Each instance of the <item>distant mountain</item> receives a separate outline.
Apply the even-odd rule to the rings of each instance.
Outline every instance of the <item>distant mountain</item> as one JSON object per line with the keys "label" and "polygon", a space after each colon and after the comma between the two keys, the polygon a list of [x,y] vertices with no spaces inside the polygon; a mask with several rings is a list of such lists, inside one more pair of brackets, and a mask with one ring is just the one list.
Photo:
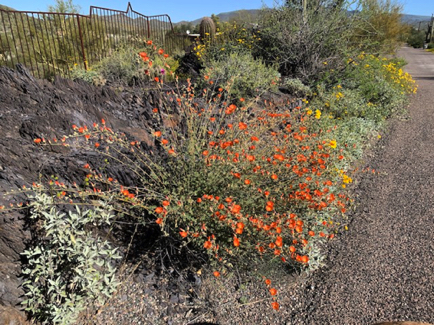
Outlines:
{"label": "distant mountain", "polygon": [[[258,15],[260,11],[259,9],[253,9],[249,10],[240,10],[228,12],[220,13],[215,16],[220,17],[220,21],[225,22],[229,21],[233,19],[252,20],[257,20]],[[202,17],[192,21],[181,21],[173,24],[176,25],[180,25],[188,23],[192,23],[194,25],[200,24],[201,21],[203,17]],[[211,15],[210,13],[209,18]]]}
{"label": "distant mountain", "polygon": [[0,9],[12,11],[14,11],[16,10],[12,8],[7,6],[3,5],[0,4]]}
{"label": "distant mountain", "polygon": [[[250,10],[240,10],[228,12],[220,13],[215,16],[220,17],[220,21],[225,22],[229,21],[233,19],[244,19],[248,18],[254,21],[257,20],[258,15],[261,9],[254,9]],[[411,25],[417,25],[421,22],[429,22],[432,18],[429,16],[413,15],[407,14],[403,14],[402,21]],[[181,21],[173,24],[176,25],[180,25],[190,23],[196,25],[200,23],[203,17],[192,21]]]}
{"label": "distant mountain", "polygon": [[403,22],[408,24],[412,26],[417,28],[426,29],[428,25],[431,20],[431,17],[429,16],[414,15],[404,14],[402,20]]}

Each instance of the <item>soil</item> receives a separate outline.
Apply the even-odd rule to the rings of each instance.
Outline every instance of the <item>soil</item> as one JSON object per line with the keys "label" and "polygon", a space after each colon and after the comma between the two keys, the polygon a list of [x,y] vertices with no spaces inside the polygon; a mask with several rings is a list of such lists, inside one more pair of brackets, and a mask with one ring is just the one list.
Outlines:
{"label": "soil", "polygon": [[[434,323],[434,164],[434,101],[431,94],[434,84],[434,54],[405,47],[400,53],[409,63],[406,67],[419,84],[419,92],[411,98],[408,118],[391,120],[387,131],[360,164],[362,169],[371,168],[377,172],[362,173],[357,177],[354,193],[358,206],[349,216],[349,230],[337,237],[329,246],[326,266],[310,275],[289,274],[283,269],[274,270],[275,285],[279,293],[280,311],[273,311],[267,288],[253,276],[234,274],[215,279],[206,268],[169,268],[155,262],[151,254],[144,255],[140,265],[131,262],[121,271],[124,281],[115,296],[103,306],[92,306],[81,316],[79,324],[294,324],[368,325],[388,321],[416,321]],[[145,139],[148,135],[143,130],[155,99],[147,93],[139,95],[126,91],[115,92],[109,88],[77,87],[67,81],[59,81],[53,85],[32,79],[23,73],[0,70],[1,117],[2,131],[0,153],[0,185],[2,189],[17,188],[28,182],[35,172],[68,170],[85,159],[73,152],[42,152],[32,143],[32,139],[42,136],[53,124],[53,134],[65,133],[71,123],[100,121],[101,116],[111,121],[113,128],[132,130],[131,134],[140,134]],[[19,300],[19,291],[13,291],[19,281],[17,270],[19,266],[18,256],[28,236],[19,216],[0,219],[1,271],[13,280],[7,281],[0,274],[0,305],[15,305]],[[265,265],[259,272],[270,276],[271,270]],[[33,117],[24,127],[25,118],[19,114]],[[42,105],[49,113],[43,113],[35,108]],[[73,177],[80,178],[79,170],[73,169]],[[41,96],[50,92],[56,96]],[[40,159],[47,162],[41,168]],[[75,91],[68,95],[68,88]]]}

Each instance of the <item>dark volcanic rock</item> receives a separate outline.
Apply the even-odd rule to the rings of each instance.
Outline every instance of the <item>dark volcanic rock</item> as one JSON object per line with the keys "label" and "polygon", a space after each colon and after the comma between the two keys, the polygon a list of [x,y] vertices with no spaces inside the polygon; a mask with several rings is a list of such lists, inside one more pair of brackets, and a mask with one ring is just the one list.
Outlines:
{"label": "dark volcanic rock", "polygon": [[[151,121],[152,109],[158,101],[158,95],[140,88],[117,89],[106,87],[96,87],[83,82],[75,82],[67,79],[57,78],[53,83],[33,78],[22,66],[15,70],[2,67],[0,71],[0,188],[1,192],[20,189],[24,185],[29,186],[32,182],[38,180],[39,173],[46,175],[56,174],[70,182],[82,180],[84,175],[82,168],[83,162],[93,160],[90,153],[79,153],[74,148],[38,146],[32,141],[36,138],[52,138],[71,133],[72,124],[89,126],[100,121],[104,118],[112,129],[122,131],[149,146],[153,146],[153,140],[148,132]],[[14,306],[20,303],[22,292],[19,286],[20,256],[30,235],[24,228],[23,216],[18,211],[0,215],[0,306]],[[14,203],[25,199],[17,196],[9,196]],[[0,195],[0,205],[8,204],[5,198]],[[120,179],[128,179],[121,171],[117,171]]]}

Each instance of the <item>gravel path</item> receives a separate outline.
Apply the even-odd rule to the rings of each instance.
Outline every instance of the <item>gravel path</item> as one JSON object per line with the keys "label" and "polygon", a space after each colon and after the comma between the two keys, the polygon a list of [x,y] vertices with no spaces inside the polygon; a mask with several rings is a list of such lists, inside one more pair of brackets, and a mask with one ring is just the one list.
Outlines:
{"label": "gravel path", "polygon": [[352,218],[349,231],[333,245],[328,263],[328,267],[317,274],[304,285],[302,296],[298,296],[297,300],[301,301],[298,313],[300,317],[292,318],[287,324],[349,324],[366,325],[382,321],[422,321],[434,323],[434,95],[434,54],[411,48],[403,48],[399,54],[409,62],[405,69],[416,79],[420,89],[411,101],[408,120],[393,121],[387,135],[383,137],[369,163],[370,167],[376,169],[381,174],[365,176],[357,190],[359,206]]}

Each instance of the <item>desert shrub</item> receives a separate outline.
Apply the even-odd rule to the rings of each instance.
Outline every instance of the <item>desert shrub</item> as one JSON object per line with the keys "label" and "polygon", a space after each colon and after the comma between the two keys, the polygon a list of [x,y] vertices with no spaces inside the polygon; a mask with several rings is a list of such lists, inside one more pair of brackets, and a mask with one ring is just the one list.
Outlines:
{"label": "desert shrub", "polygon": [[202,76],[206,76],[213,80],[218,87],[224,87],[227,83],[231,83],[231,95],[235,98],[256,96],[262,92],[271,88],[276,88],[277,83],[280,75],[273,67],[267,67],[264,63],[259,60],[255,60],[250,53],[233,53],[228,56],[224,56],[221,60],[210,60],[206,62],[205,68],[201,72]]}
{"label": "desert shrub", "polygon": [[135,79],[144,79],[145,75],[143,69],[143,65],[139,56],[138,55],[139,50],[130,48],[120,48],[111,55],[103,59],[97,64],[92,68],[96,71],[100,73],[103,78],[109,81],[122,81],[127,83],[131,83]]}
{"label": "desert shrub", "polygon": [[355,26],[354,35],[355,40],[360,44],[359,48],[368,53],[377,55],[394,54],[401,45],[409,32],[409,26],[402,22],[402,5],[396,1],[390,0],[362,0],[358,2],[358,12],[355,16],[361,22]]}
{"label": "desert shrub", "polygon": [[310,87],[305,85],[298,79],[289,78],[285,78],[282,84],[281,83],[281,87],[286,88],[289,93],[299,98],[301,98],[308,97],[312,95],[312,91]]}
{"label": "desert shrub", "polygon": [[[31,213],[30,217],[38,225],[36,241],[33,245],[22,253],[27,262],[22,271],[24,278],[23,287],[26,298],[22,303],[26,306],[26,311],[30,312],[36,319],[44,323],[63,324],[71,324],[88,303],[97,300],[102,303],[114,292],[118,283],[115,276],[114,260],[120,258],[117,249],[113,249],[108,241],[104,241],[89,231],[89,227],[101,226],[103,224],[109,224],[114,216],[112,207],[106,202],[100,201],[99,206],[95,206],[91,209],[81,209],[77,206],[67,212],[61,212],[57,201],[52,197],[46,194],[47,190],[35,184],[34,189],[37,194],[32,197],[30,205]],[[62,190],[57,197],[64,198],[67,193]]]}
{"label": "desert shrub", "polygon": [[428,49],[434,49],[434,43],[430,42],[432,43],[428,43],[427,48]]}
{"label": "desert shrub", "polygon": [[253,48],[254,55],[263,58],[267,64],[278,64],[279,71],[284,77],[299,78],[304,84],[311,84],[322,77],[323,72],[332,69],[339,70],[342,66],[342,58],[356,46],[351,40],[352,32],[355,22],[346,12],[345,8],[340,6],[327,6],[324,1],[318,1],[310,5],[304,13],[292,5],[283,5],[275,8],[263,10],[261,16],[258,42]]}
{"label": "desert shrub", "polygon": [[408,37],[407,42],[409,45],[415,48],[422,48],[424,44],[425,40],[425,35],[424,31],[415,29],[416,28],[412,28]]}
{"label": "desert shrub", "polygon": [[[372,120],[378,122],[382,121],[388,117],[399,108],[402,107],[407,95],[416,91],[415,82],[408,73],[404,73],[402,68],[406,61],[401,60],[381,58],[373,55],[368,55],[363,53],[354,58],[347,59],[346,68],[338,74],[332,75],[328,75],[324,83],[318,84],[316,89],[319,96],[313,102],[315,106],[330,113],[333,118],[360,117]],[[329,84],[332,79],[337,82],[332,86]]]}
{"label": "desert shrub", "polygon": [[103,85],[107,82],[106,81],[99,72],[91,69],[86,70],[86,69],[79,67],[76,63],[73,68],[70,69],[70,72],[69,77],[74,80],[79,79],[83,80],[91,84],[98,85]]}
{"label": "desert shrub", "polygon": [[[319,248],[342,227],[348,199],[341,188],[352,182],[345,168],[344,150],[334,138],[331,131],[312,131],[318,120],[306,114],[300,107],[294,108],[268,106],[252,108],[253,102],[240,101],[245,105],[239,107],[221,99],[217,95],[230,90],[222,89],[213,94],[207,89],[196,95],[193,85],[189,84],[182,92],[163,92],[159,106],[154,109],[154,148],[150,151],[147,146],[112,130],[104,124],[92,127],[74,126],[74,134],[64,138],[66,142],[81,139],[77,144],[87,151],[94,151],[111,164],[121,164],[123,169],[135,176],[135,187],[123,187],[91,164],[84,165],[95,189],[104,187],[97,183],[112,184],[110,193],[117,196],[117,204],[134,211],[141,222],[157,224],[164,235],[207,255],[217,277],[234,268],[244,271],[254,270],[255,266],[278,259],[290,268],[317,269],[322,263],[325,253]],[[39,144],[49,144],[37,139]],[[155,85],[161,85],[160,79]]]}
{"label": "desert shrub", "polygon": [[[156,78],[168,81],[174,80],[174,73],[179,65],[178,61],[174,58],[165,53],[162,49],[154,45],[152,41],[145,41],[143,48],[139,49],[131,47],[121,47],[112,55],[103,59],[91,68],[87,70],[80,68],[76,65],[71,69],[70,77],[74,79],[82,79],[90,83],[98,85],[103,84],[107,81],[120,81],[127,84],[133,84],[139,81],[148,81]],[[143,63],[147,64],[144,67]]]}

